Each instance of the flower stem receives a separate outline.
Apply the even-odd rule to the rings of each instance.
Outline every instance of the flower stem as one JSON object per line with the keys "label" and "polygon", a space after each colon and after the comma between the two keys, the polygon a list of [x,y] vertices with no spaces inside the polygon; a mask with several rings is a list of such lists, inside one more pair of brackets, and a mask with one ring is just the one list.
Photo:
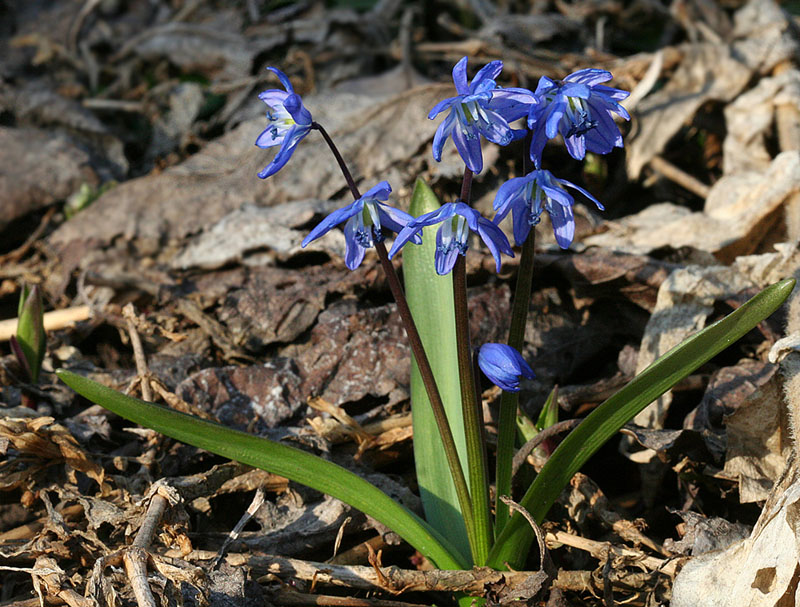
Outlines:
{"label": "flower stem", "polygon": [[311,129],[318,130],[326,142],[329,148],[333,154],[341,170],[345,180],[355,200],[361,198],[361,193],[354,180],[351,173],[339,151],[332,139],[323,126],[316,122],[312,122]]}
{"label": "flower stem", "polygon": [[407,333],[411,349],[413,353],[432,408],[442,441],[448,464],[464,519],[473,559],[476,564],[484,562],[488,555],[488,546],[481,552],[474,521],[473,504],[461,464],[459,459],[455,442],[432,370],[410,310],[401,284],[386,250],[384,242],[376,242],[375,247]]}
{"label": "flower stem", "polygon": [[[496,533],[499,535],[510,516],[508,505],[499,498],[504,495],[513,498],[511,494],[512,467],[516,429],[516,416],[520,393],[503,391],[501,398],[498,420],[498,433],[496,457]],[[533,226],[522,247],[522,252],[514,295],[508,341],[508,345],[521,352],[524,344],[525,329],[530,302],[534,266],[535,248],[535,230]],[[532,170],[530,153],[531,139],[530,131],[524,139],[523,150],[523,174],[527,174]]]}
{"label": "flower stem", "polygon": [[[470,494],[475,518],[473,522],[477,541],[477,552],[474,556],[476,565],[481,566],[485,563],[491,543],[492,534],[490,512],[485,444],[483,440],[483,425],[481,404],[473,372],[466,285],[466,264],[464,255],[459,255],[453,269],[453,283],[457,354],[460,384],[470,486]],[[472,171],[466,167],[461,192],[461,201],[469,205],[472,177]]]}
{"label": "flower stem", "polygon": [[[504,495],[511,497],[511,477],[516,431],[516,415],[520,393],[504,391],[501,397],[498,421],[498,431],[496,461],[496,530],[498,535],[509,518],[509,507],[499,498]],[[532,228],[522,248],[522,253],[512,307],[512,313],[508,341],[508,345],[522,352],[523,343],[533,277],[535,241],[535,232]]]}
{"label": "flower stem", "polygon": [[[454,438],[434,376],[420,336],[408,305],[402,285],[382,241],[375,239],[374,245],[394,298],[424,385],[428,396],[442,441],[450,472],[453,480],[461,511],[464,519],[473,560],[477,563],[477,555],[482,554],[482,563],[488,557],[488,547],[483,552],[479,552],[475,528],[472,502],[464,473],[458,455]],[[314,122],[311,127],[320,132],[334,155],[351,192],[355,199],[361,198],[361,194],[340,152],[324,127]]]}

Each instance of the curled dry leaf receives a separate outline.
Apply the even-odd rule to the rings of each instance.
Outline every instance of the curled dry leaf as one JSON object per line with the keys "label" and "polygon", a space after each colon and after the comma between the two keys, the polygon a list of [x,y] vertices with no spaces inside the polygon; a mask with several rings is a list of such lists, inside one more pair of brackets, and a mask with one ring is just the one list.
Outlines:
{"label": "curled dry leaf", "polygon": [[97,482],[105,492],[103,469],[89,457],[65,427],[57,423],[50,417],[40,417],[33,419],[22,419],[0,418],[0,437],[7,439],[24,457],[33,457],[39,460],[62,461],[75,470],[82,472]]}

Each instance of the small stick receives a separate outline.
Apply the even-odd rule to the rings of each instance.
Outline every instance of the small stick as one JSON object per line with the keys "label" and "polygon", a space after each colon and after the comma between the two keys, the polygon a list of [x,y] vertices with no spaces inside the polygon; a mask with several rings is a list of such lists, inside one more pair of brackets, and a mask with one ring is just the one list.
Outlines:
{"label": "small stick", "polygon": [[[43,318],[44,328],[46,332],[67,328],[76,323],[90,319],[90,309],[87,305],[51,311],[44,313]],[[12,335],[16,334],[18,322],[18,318],[13,318],[0,321],[0,342],[8,341]]]}
{"label": "small stick", "polygon": [[16,262],[25,255],[42,234],[55,213],[57,209],[54,205],[45,214],[36,229],[30,235],[20,247],[1,256],[0,257],[0,266],[10,262]]}
{"label": "small stick", "polygon": [[674,575],[677,570],[678,560],[663,559],[646,555],[639,551],[624,547],[613,546],[609,543],[592,540],[561,531],[552,532],[548,531],[545,538],[549,545],[558,544],[563,544],[589,553],[598,560],[602,560],[610,554],[635,560],[649,569],[659,571],[668,575]]}
{"label": "small stick", "polygon": [[[482,596],[486,584],[499,583],[516,588],[536,572],[522,571],[497,571],[486,567],[474,568],[470,570],[437,570],[425,571],[401,569],[395,566],[380,567],[380,576],[372,566],[347,566],[275,556],[254,556],[238,553],[229,553],[224,560],[233,567],[248,566],[255,576],[273,575],[281,579],[289,579],[368,591],[385,591],[428,592],[432,591],[463,592],[476,596]],[[166,552],[164,556],[176,556],[188,561],[210,560],[216,557],[216,552],[196,550],[187,555],[171,550]]]}
{"label": "small stick", "polygon": [[136,315],[134,307],[132,303],[127,303],[123,309],[123,315],[126,321],[138,375],[140,379],[141,394],[144,401],[152,402],[152,393],[149,380],[149,371],[141,340],[136,327]]}
{"label": "small stick", "polygon": [[151,499],[141,525],[132,545],[124,550],[123,561],[135,597],[139,607],[158,607],[153,596],[147,581],[147,566],[148,554],[147,550],[152,540],[170,501],[178,501],[178,492],[161,483],[156,483],[150,488]]}
{"label": "small stick", "polygon": [[329,596],[323,595],[299,593],[299,592],[281,589],[270,593],[270,598],[273,603],[277,605],[306,606],[356,607],[419,607],[419,604],[391,600],[379,599],[370,599],[350,597]]}
{"label": "small stick", "polygon": [[217,555],[212,564],[212,569],[216,569],[223,559],[228,548],[239,536],[243,528],[258,511],[265,502],[266,496],[263,487],[259,487],[250,505],[231,531],[221,546]]}
{"label": "small stick", "polygon": [[572,419],[561,421],[545,428],[534,436],[521,447],[514,456],[512,463],[512,478],[517,474],[520,468],[530,453],[544,441],[557,435],[563,432],[567,432],[578,426],[582,419]]}
{"label": "small stick", "polygon": [[659,156],[655,156],[650,162],[651,168],[665,177],[676,183],[704,200],[707,198],[711,188],[686,172]]}
{"label": "small stick", "polygon": [[507,505],[511,512],[517,511],[524,517],[531,527],[536,537],[539,550],[540,562],[540,570],[545,572],[545,568],[547,553],[547,549],[546,544],[542,530],[527,510],[507,496],[500,496],[500,500]]}

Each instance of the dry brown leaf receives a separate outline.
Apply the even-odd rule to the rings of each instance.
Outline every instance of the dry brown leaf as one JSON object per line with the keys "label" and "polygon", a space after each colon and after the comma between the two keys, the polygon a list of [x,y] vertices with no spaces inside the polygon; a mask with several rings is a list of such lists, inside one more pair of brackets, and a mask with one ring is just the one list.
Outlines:
{"label": "dry brown leaf", "polygon": [[727,432],[727,448],[724,472],[739,479],[740,502],[745,503],[765,500],[786,466],[791,450],[791,439],[786,411],[782,396],[783,382],[780,374],[776,374],[745,401],[725,421]]}
{"label": "dry brown leaf", "polygon": [[641,212],[607,224],[608,231],[584,239],[585,244],[636,254],[647,254],[658,248],[669,246],[676,248],[686,246],[710,252],[723,262],[730,263],[738,256],[754,254],[775,238],[774,229],[781,219],[781,207],[797,193],[800,182],[800,152],[788,151],[776,156],[765,171],[744,171],[723,177],[712,186],[702,212],[693,212],[686,208],[669,203],[662,203],[650,206]]}
{"label": "dry brown leaf", "polygon": [[0,436],[9,440],[17,450],[28,457],[32,456],[38,459],[63,461],[72,468],[85,474],[97,482],[104,493],[108,488],[104,483],[104,471],[98,464],[94,462],[78,444],[67,428],[57,423],[50,417],[41,417],[33,419],[20,419],[0,418]]}

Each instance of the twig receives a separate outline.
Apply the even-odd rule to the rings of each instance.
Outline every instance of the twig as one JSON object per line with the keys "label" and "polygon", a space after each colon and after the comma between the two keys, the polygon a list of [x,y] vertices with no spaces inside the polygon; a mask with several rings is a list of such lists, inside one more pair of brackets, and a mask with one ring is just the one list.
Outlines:
{"label": "twig", "polygon": [[[485,567],[468,570],[437,570],[425,571],[401,569],[395,566],[380,567],[380,576],[372,566],[347,566],[275,556],[254,556],[238,553],[229,553],[226,557],[226,563],[234,567],[248,566],[255,576],[273,575],[278,578],[297,581],[314,582],[318,585],[329,585],[369,591],[385,591],[428,592],[433,591],[462,592],[475,596],[483,595],[485,584],[502,584],[516,588],[536,572],[520,571],[498,571]],[[190,561],[211,560],[216,556],[216,552],[196,550],[185,556],[176,551],[167,551],[164,556],[178,556]]]}
{"label": "twig", "polygon": [[253,499],[245,512],[228,535],[219,550],[217,555],[212,564],[212,569],[216,569],[223,559],[228,548],[239,536],[243,528],[258,511],[265,502],[266,496],[263,487],[259,487],[256,491],[255,495]]}
{"label": "twig", "polygon": [[544,441],[557,435],[563,432],[567,432],[575,428],[583,420],[579,419],[570,419],[561,421],[549,426],[538,433],[523,445],[514,456],[512,463],[512,479],[517,473],[529,454]]}
{"label": "twig", "polygon": [[537,540],[539,550],[540,562],[540,570],[544,572],[546,563],[547,551],[546,544],[542,530],[527,510],[507,496],[500,496],[500,500],[507,505],[511,512],[517,511],[524,517],[531,527]]}
{"label": "twig", "polygon": [[607,542],[601,542],[585,538],[561,531],[548,531],[545,538],[552,550],[553,544],[563,544],[587,552],[599,560],[604,560],[609,554],[633,560],[651,570],[658,571],[671,576],[676,573],[679,560],[673,559],[663,559],[646,555],[640,551],[625,547],[614,546]]}
{"label": "twig", "polygon": [[156,482],[150,489],[150,502],[139,530],[133,543],[129,548],[125,549],[122,557],[131,586],[139,607],[158,607],[147,582],[147,566],[148,554],[147,549],[151,543],[156,530],[170,502],[179,502],[180,498],[176,490],[161,482]]}
{"label": "twig", "polygon": [[420,607],[419,604],[391,600],[379,599],[368,599],[349,597],[330,596],[313,594],[306,594],[288,590],[280,589],[270,593],[270,601],[276,605],[317,606],[346,607]]}
{"label": "twig", "polygon": [[46,228],[58,208],[54,206],[48,209],[36,229],[30,235],[20,247],[1,256],[0,257],[0,266],[10,262],[16,262],[20,260],[40,237]]}
{"label": "twig", "polygon": [[86,1],[73,22],[70,26],[68,32],[68,48],[73,54],[77,54],[78,40],[84,21],[98,5],[100,5],[102,0],[86,0]]}
{"label": "twig", "polygon": [[134,307],[132,303],[127,303],[123,309],[123,317],[125,318],[133,352],[138,375],[140,379],[140,383],[142,399],[149,402],[152,402],[152,393],[149,381],[149,371],[141,340],[136,327],[136,315]]}
{"label": "twig", "polygon": [[655,156],[650,162],[651,168],[665,177],[676,183],[704,200],[706,199],[710,191],[710,187],[659,156]]}
{"label": "twig", "polygon": [[[47,312],[43,315],[44,328],[46,332],[67,328],[75,323],[90,319],[90,310],[88,306],[78,306],[74,307]],[[9,340],[11,336],[16,334],[18,319],[14,318],[0,321],[0,342]]]}

